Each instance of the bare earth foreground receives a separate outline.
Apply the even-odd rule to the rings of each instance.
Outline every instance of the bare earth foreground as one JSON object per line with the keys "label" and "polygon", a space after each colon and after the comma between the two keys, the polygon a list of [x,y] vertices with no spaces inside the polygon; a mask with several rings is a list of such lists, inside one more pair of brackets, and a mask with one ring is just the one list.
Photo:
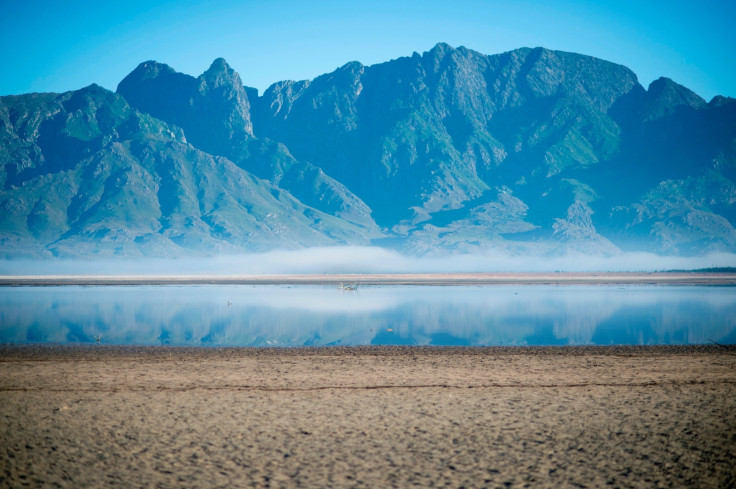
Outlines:
{"label": "bare earth foreground", "polygon": [[199,349],[115,347],[0,347],[0,487],[467,487],[735,487],[736,472],[736,350],[715,346],[693,347],[475,348],[370,347],[307,349]]}

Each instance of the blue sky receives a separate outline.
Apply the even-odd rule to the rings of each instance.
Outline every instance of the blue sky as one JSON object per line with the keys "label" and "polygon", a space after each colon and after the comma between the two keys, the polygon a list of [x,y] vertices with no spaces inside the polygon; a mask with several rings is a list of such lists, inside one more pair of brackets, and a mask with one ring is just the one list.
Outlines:
{"label": "blue sky", "polygon": [[286,79],[309,79],[355,60],[369,65],[427,50],[440,41],[492,55],[517,48],[539,46],[596,56],[630,67],[645,87],[659,76],[668,76],[709,100],[716,94],[736,96],[736,4],[733,0],[667,1],[484,1],[474,0],[430,1],[299,1],[109,0],[83,1],[0,0],[0,95],[42,91],[62,92],[96,83],[115,91],[118,82],[141,62],[150,59],[169,64],[179,71],[197,76],[217,57],[224,57],[247,84],[262,91],[274,82]]}

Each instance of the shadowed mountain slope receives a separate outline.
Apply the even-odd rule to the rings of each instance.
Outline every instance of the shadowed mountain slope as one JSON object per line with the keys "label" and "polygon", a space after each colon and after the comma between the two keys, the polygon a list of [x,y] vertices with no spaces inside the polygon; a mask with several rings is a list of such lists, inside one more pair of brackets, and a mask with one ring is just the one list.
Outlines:
{"label": "shadowed mountain slope", "polygon": [[5,256],[48,255],[70,256],[87,255],[141,255],[167,256],[269,249],[275,245],[288,248],[341,243],[365,242],[361,229],[347,222],[304,205],[288,193],[240,168],[225,157],[209,155],[187,143],[182,130],[131,108],[122,97],[94,85],[75,92],[0,98],[1,142],[3,147],[0,202],[3,211],[0,220],[2,250]]}
{"label": "shadowed mountain slope", "polygon": [[143,63],[120,83],[118,91],[132,105],[141,111],[182,128],[191,143],[203,151],[228,158],[242,168],[290,192],[305,204],[364,228],[366,236],[379,237],[380,233],[370,216],[371,210],[344,186],[308,162],[298,163],[283,144],[267,139],[257,139],[253,135],[249,97],[257,100],[256,90],[242,86],[240,78],[223,59],[217,59],[206,72],[196,79],[176,72],[168,66],[151,61]]}

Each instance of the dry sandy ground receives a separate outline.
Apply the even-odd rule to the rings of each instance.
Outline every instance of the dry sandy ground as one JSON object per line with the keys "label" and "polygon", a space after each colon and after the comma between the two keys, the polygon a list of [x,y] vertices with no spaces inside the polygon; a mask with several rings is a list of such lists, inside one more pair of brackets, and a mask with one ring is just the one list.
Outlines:
{"label": "dry sandy ground", "polygon": [[287,350],[138,348],[0,348],[0,487],[409,487],[735,487],[736,468],[736,350],[713,346],[709,347],[597,348],[352,348]]}

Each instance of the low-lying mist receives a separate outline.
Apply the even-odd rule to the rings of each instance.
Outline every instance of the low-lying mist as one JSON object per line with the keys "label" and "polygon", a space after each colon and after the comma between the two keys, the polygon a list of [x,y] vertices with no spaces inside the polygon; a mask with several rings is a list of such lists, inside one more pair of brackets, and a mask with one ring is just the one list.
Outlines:
{"label": "low-lying mist", "polygon": [[126,258],[22,260],[0,260],[0,274],[7,275],[268,275],[303,274],[392,273],[530,272],[650,272],[672,270],[688,270],[719,267],[736,267],[736,253],[714,253],[695,257],[661,256],[649,253],[623,253],[613,256],[593,256],[581,254],[570,254],[558,256],[512,256],[504,253],[462,254],[447,254],[417,257],[378,247],[325,247],[238,255],[175,259],[149,258],[132,259]]}

